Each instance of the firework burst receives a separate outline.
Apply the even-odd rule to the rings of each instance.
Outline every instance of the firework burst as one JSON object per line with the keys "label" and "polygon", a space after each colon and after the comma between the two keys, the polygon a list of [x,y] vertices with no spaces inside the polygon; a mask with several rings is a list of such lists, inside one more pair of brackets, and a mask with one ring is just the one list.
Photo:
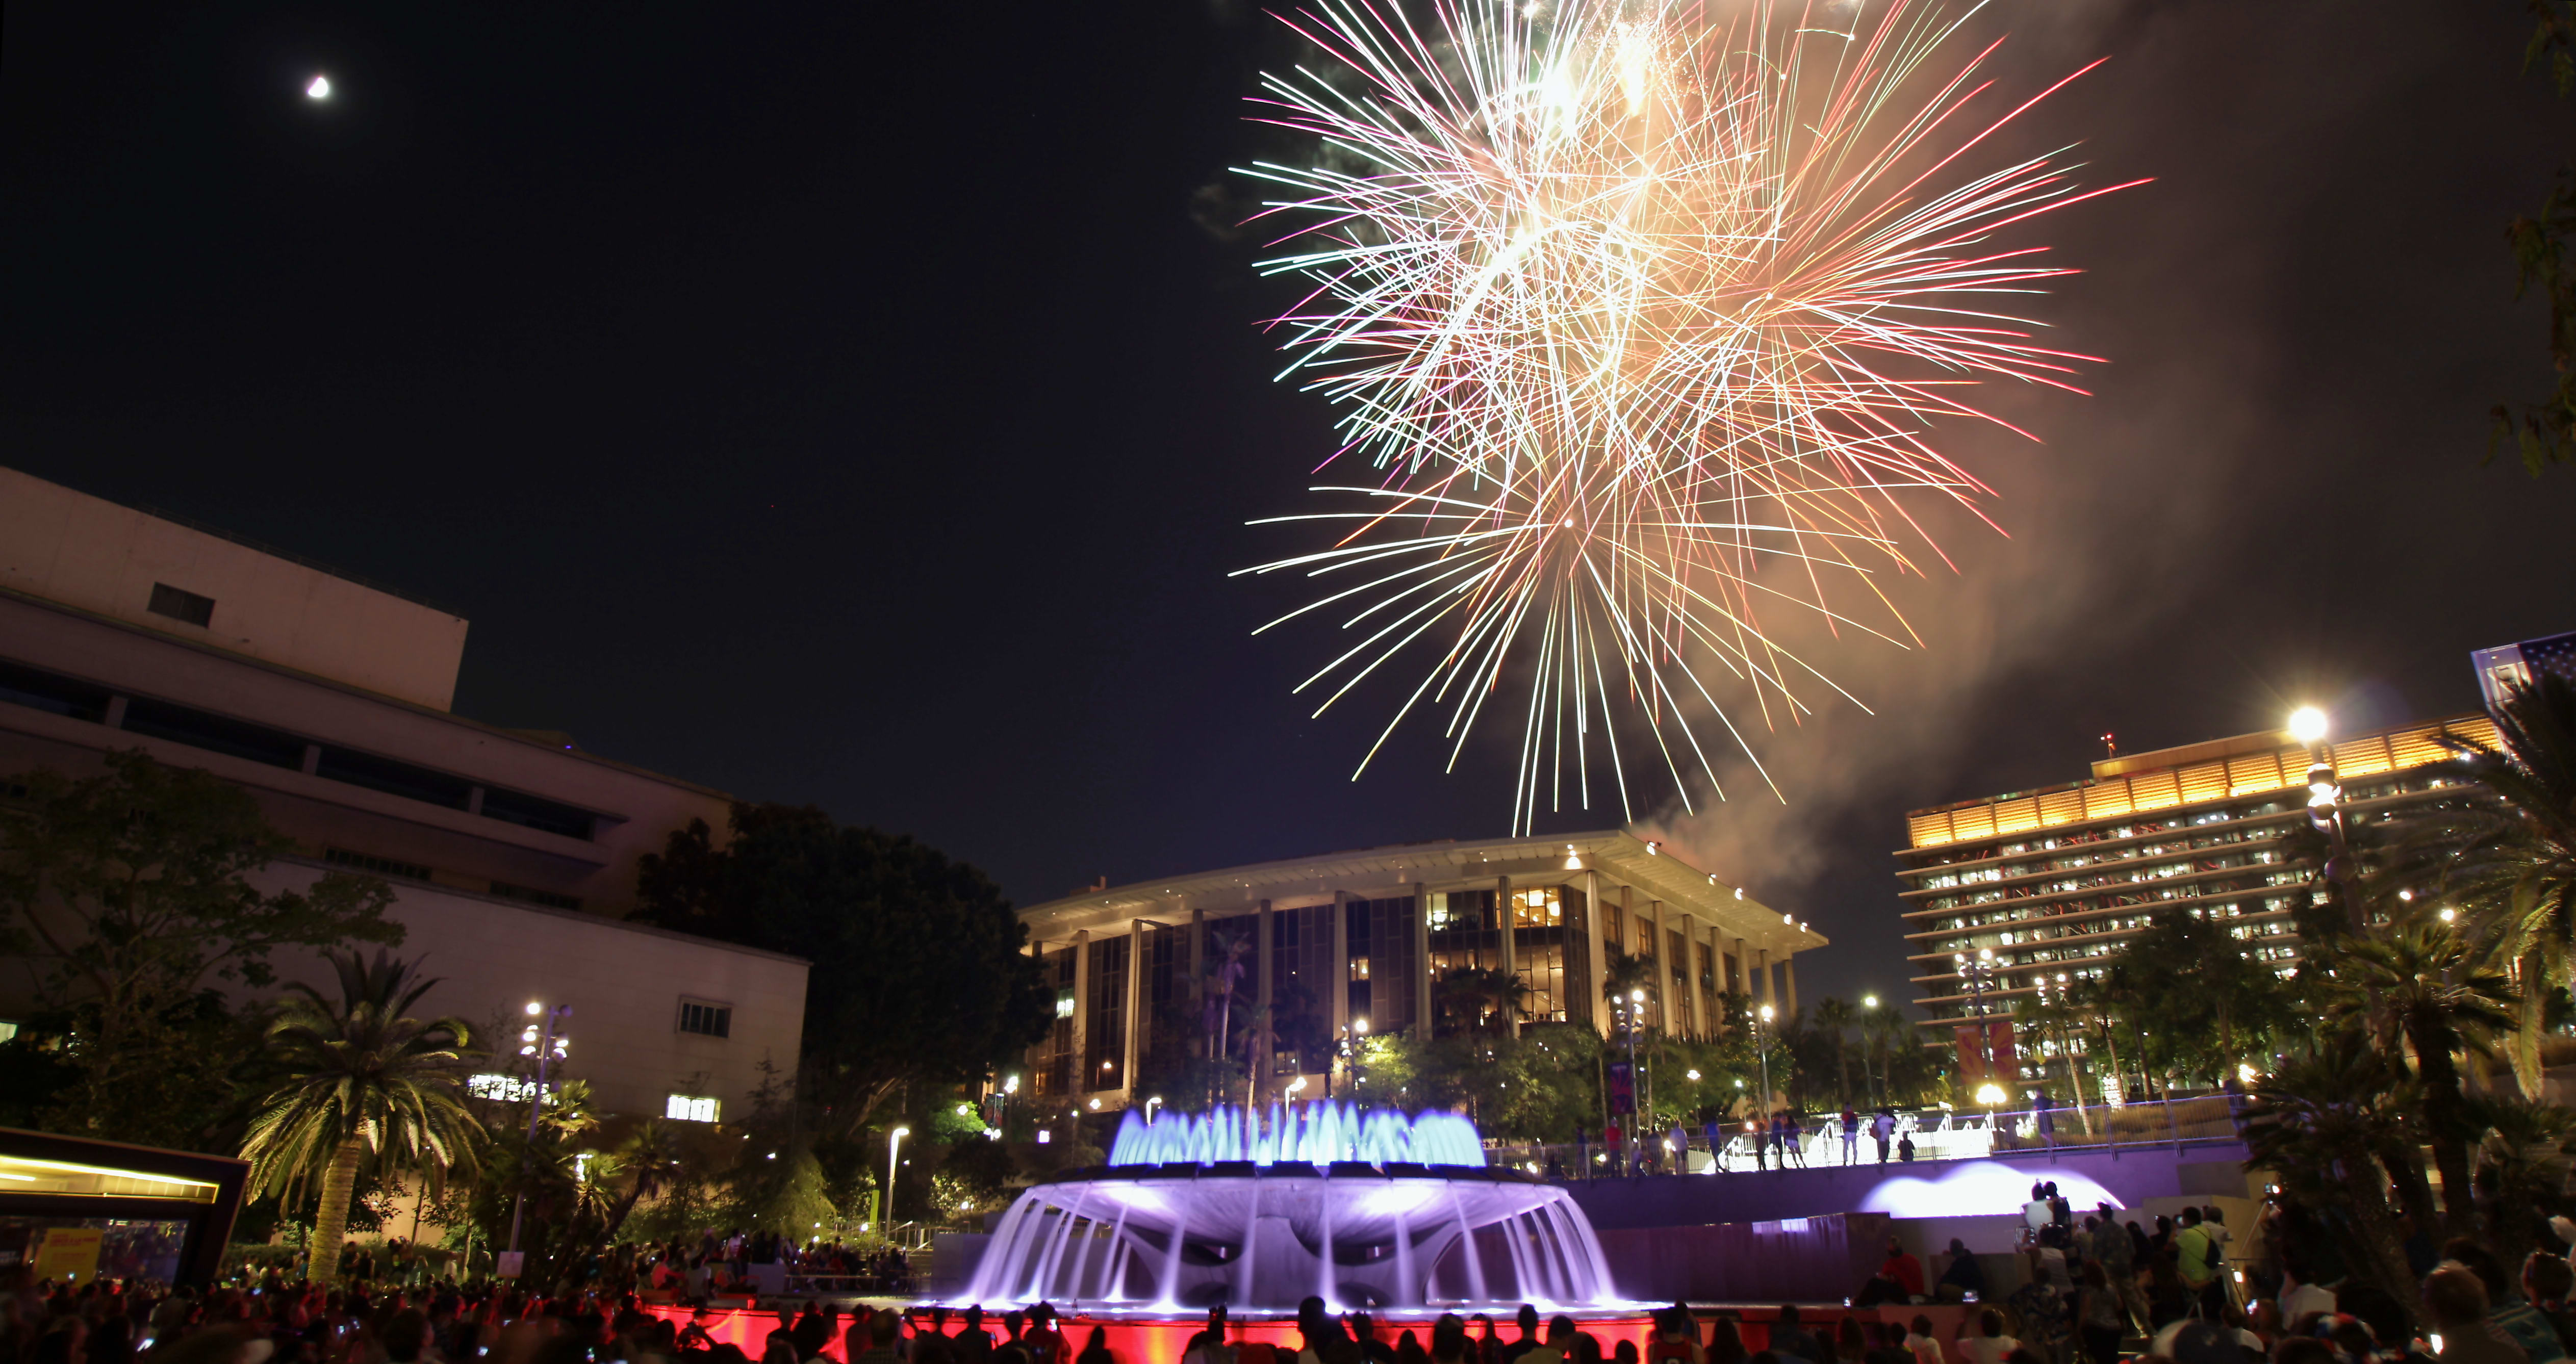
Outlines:
{"label": "firework burst", "polygon": [[1717,755],[1734,748],[1762,770],[1748,734],[1798,720],[1830,681],[1767,625],[1789,612],[1902,646],[1918,641],[1874,579],[1939,556],[1914,514],[1924,499],[1978,508],[1991,491],[1932,445],[1937,418],[1993,419],[1968,404],[1965,388],[2000,377],[2069,388],[2078,356],[2040,346],[2008,301],[2067,271],[2002,238],[2016,224],[2083,198],[2058,154],[1975,171],[1968,164],[1991,133],[2038,101],[1991,108],[1990,46],[1945,77],[1925,69],[1959,23],[1911,2],[1731,5],[1735,17],[1617,3],[1443,3],[1418,27],[1391,3],[1330,0],[1290,21],[1333,65],[1266,79],[1261,117],[1313,139],[1315,165],[1255,164],[1289,233],[1264,271],[1306,276],[1314,292],[1281,320],[1292,376],[1340,405],[1338,464],[1375,473],[1319,491],[1341,506],[1279,521],[1345,521],[1331,547],[1243,571],[1311,574],[1326,594],[1264,629],[1316,612],[1335,614],[1353,641],[1301,685],[1326,709],[1381,671],[1413,683],[1359,769],[1415,711],[1443,713],[1452,762],[1489,709],[1521,727],[1515,828],[1607,784],[1633,819],[1626,739],[1643,735],[1687,808],[1695,776],[1720,796]]}

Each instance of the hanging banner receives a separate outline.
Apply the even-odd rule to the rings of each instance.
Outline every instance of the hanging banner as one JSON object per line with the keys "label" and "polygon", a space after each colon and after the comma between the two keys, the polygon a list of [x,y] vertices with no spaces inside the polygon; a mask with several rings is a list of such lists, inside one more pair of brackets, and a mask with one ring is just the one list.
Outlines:
{"label": "hanging banner", "polygon": [[1956,1026],[1954,1032],[1959,1062],[1961,1082],[1972,1087],[1984,1081],[1986,1073],[1986,1066],[1980,1027],[1973,1024]]}
{"label": "hanging banner", "polygon": [[2016,1025],[2009,1018],[1988,1022],[1986,1029],[1995,1077],[2008,1083],[2019,1078],[2019,1065],[2016,1054]]}
{"label": "hanging banner", "polygon": [[1630,1066],[1626,1061],[1612,1062],[1607,1066],[1610,1110],[1615,1114],[1631,1114],[1635,1113],[1634,1091]]}

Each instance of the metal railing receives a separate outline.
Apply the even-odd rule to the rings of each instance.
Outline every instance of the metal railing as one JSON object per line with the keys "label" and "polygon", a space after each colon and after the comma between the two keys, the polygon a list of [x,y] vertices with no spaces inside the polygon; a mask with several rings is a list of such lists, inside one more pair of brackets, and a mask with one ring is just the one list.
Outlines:
{"label": "metal railing", "polygon": [[[2066,1150],[2174,1149],[2241,1142],[2244,1099],[2222,1094],[2106,1105],[2015,1110],[1930,1110],[1899,1112],[1889,1140],[1888,1163],[1897,1163],[1909,1143],[1912,1163],[2043,1155]],[[1766,1132],[1749,1132],[1741,1120],[1717,1126],[1714,1148],[1706,1124],[1687,1133],[1686,1145],[1676,1146],[1676,1132],[1647,1133],[1642,1147],[1624,1142],[1615,1150],[1598,1143],[1486,1143],[1487,1162],[1557,1179],[1604,1178],[1646,1173],[1718,1174],[1878,1163],[1880,1158],[1868,1114],[1847,1153],[1839,1120],[1820,1115],[1800,1125],[1796,1138],[1784,1148]]]}

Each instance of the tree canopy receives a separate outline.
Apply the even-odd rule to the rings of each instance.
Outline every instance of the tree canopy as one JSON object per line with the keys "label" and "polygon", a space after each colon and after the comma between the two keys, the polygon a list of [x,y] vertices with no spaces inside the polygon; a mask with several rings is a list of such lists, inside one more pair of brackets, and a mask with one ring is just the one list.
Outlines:
{"label": "tree canopy", "polygon": [[671,836],[663,853],[642,859],[638,922],[808,958],[813,964],[807,984],[799,1089],[830,1133],[854,1132],[895,1087],[905,1083],[950,1084],[974,1080],[1041,1037],[1052,1016],[1052,997],[1037,959],[1025,954],[1026,929],[985,874],[907,836],[842,825],[814,807],[740,803],[731,812],[731,838],[720,845],[702,820]]}
{"label": "tree canopy", "polygon": [[380,879],[336,873],[321,877],[308,891],[262,891],[249,878],[294,847],[267,823],[252,795],[201,770],[165,767],[136,750],[107,754],[107,773],[80,780],[44,768],[15,778],[27,795],[0,809],[0,951],[35,962],[44,1004],[68,1017],[70,1082],[47,1119],[49,1125],[177,1145],[199,1145],[212,1107],[230,1102],[222,1067],[206,1064],[207,1048],[234,1020],[209,992],[218,981],[262,988],[275,981],[269,958],[278,950],[400,943],[403,926],[385,914],[393,896]]}

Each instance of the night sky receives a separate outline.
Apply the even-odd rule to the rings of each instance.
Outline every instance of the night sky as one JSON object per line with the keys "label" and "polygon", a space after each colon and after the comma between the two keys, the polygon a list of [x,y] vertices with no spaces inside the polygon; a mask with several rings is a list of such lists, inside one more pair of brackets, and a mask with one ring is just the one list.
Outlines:
{"label": "night sky", "polygon": [[[1285,30],[1251,4],[796,7],[113,5],[14,0],[0,40],[0,462],[118,500],[177,511],[393,584],[472,618],[458,711],[500,725],[569,729],[592,752],[918,836],[991,872],[1014,898],[1345,847],[1505,832],[1514,734],[1498,727],[1449,775],[1427,726],[1348,780],[1394,697],[1370,691],[1319,723],[1287,689],[1338,648],[1329,629],[1251,636],[1299,587],[1224,575],[1312,542],[1247,520],[1306,509],[1307,472],[1332,448],[1325,406],[1280,384],[1258,321],[1290,296],[1255,277],[1223,169],[1267,150],[1240,117],[1256,68],[1298,59]],[[1802,969],[1802,996],[1905,988],[1890,859],[1909,807],[2081,777],[2107,729],[2130,751],[2265,728],[2312,699],[2350,728],[2473,709],[2468,649],[2576,628],[2576,470],[2533,483],[2509,457],[2482,470],[2489,406],[2546,386],[2542,310],[2516,302],[2502,230],[2576,148],[2576,110],[2521,74],[2522,5],[2032,0],[1979,16],[1976,42],[2010,30],[2001,76],[2016,101],[2099,55],[2111,57],[1997,149],[2081,144],[2088,183],[2157,177],[2033,233],[2086,271],[2035,307],[2071,349],[2109,356],[2082,397],[1998,389],[1985,397],[2045,444],[1961,426],[1946,448],[1995,485],[2005,539],[1958,521],[1935,526],[1961,570],[1904,588],[1927,651],[1845,645],[1830,671],[1866,703],[1758,739],[1788,804],[1737,770],[1714,814],[1656,810],[1692,854],[1837,939]],[[1616,805],[1543,816],[1547,830],[1616,825]]]}

